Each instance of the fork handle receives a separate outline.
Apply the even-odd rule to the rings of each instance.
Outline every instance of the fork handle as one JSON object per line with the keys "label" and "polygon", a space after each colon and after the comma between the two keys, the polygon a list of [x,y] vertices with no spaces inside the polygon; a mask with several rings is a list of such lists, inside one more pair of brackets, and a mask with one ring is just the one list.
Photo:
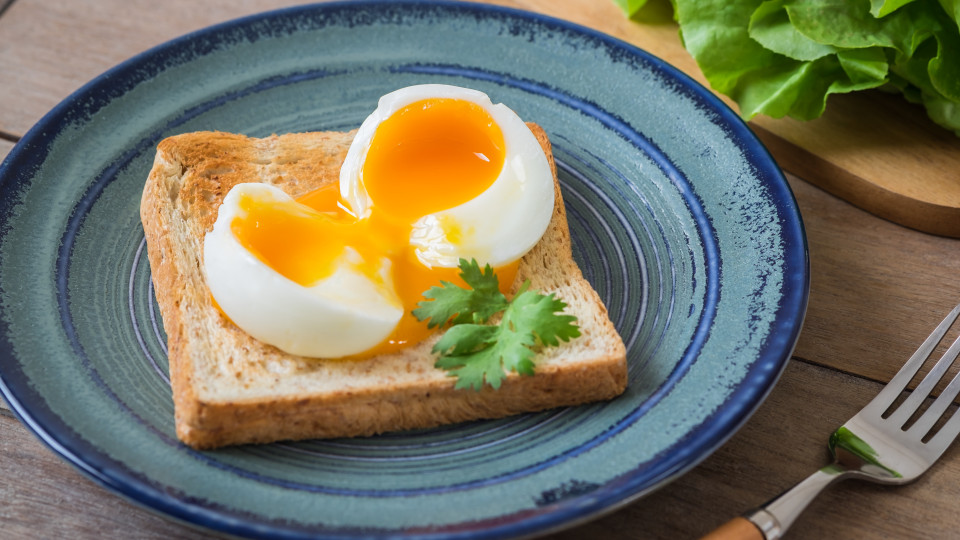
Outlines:
{"label": "fork handle", "polygon": [[764,540],[764,535],[756,525],[744,517],[736,517],[727,522],[702,538],[701,540]]}
{"label": "fork handle", "polygon": [[[732,520],[706,536],[702,540],[775,540],[780,538],[812,500],[824,489],[834,482],[843,478],[849,473],[833,464],[821,469],[761,507]],[[721,532],[723,535],[713,536]],[[745,525],[750,525],[751,531]]]}

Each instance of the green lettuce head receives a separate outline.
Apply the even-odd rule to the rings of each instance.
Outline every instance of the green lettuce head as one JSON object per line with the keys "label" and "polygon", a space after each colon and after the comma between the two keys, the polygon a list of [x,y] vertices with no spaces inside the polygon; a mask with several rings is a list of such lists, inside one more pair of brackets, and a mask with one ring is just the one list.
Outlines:
{"label": "green lettuce head", "polygon": [[[922,104],[933,121],[960,135],[960,31],[957,24],[960,0],[672,0],[683,44],[697,62],[712,87],[736,100],[745,119],[761,114],[809,120],[823,115],[828,94],[878,88],[902,93],[910,101]],[[641,9],[647,0],[615,0],[631,16]]]}

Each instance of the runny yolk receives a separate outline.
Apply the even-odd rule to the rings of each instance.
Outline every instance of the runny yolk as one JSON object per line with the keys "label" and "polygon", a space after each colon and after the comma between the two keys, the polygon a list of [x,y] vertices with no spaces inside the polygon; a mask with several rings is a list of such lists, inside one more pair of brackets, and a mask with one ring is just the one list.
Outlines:
{"label": "runny yolk", "polygon": [[[387,287],[378,272],[384,257],[391,261],[393,289],[384,292],[401,304],[405,313],[391,336],[359,357],[392,352],[420,341],[433,332],[411,314],[425,291],[445,280],[463,285],[457,268],[426,267],[419,261],[409,240],[413,224],[423,216],[464,204],[490,187],[502,171],[504,160],[503,134],[488,113],[476,104],[458,99],[431,98],[402,107],[379,125],[372,139],[362,170],[362,183],[372,202],[370,214],[360,220],[347,211],[336,184],[330,184],[290,202],[262,201],[249,196],[239,202],[243,214],[231,223],[232,231],[243,246],[277,272],[303,286],[309,286],[333,274],[348,247],[361,256],[352,265],[379,285]],[[502,291],[506,294],[515,278],[517,261],[496,269]]]}
{"label": "runny yolk", "polygon": [[432,99],[417,102],[399,110],[380,124],[372,141],[363,165],[362,182],[375,205],[385,214],[411,223],[423,216],[467,202],[486,190],[500,174],[504,160],[503,136],[498,126],[482,107],[467,101],[451,99]]}

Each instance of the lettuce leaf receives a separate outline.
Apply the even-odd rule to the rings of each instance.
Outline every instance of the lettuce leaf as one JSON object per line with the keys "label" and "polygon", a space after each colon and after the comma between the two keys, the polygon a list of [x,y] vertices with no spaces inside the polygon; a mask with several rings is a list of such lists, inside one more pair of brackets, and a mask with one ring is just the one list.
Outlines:
{"label": "lettuce leaf", "polygon": [[630,16],[632,16],[641,10],[647,2],[647,0],[614,0],[617,5],[626,13]]}
{"label": "lettuce leaf", "polygon": [[[671,0],[684,46],[696,60],[712,88],[735,99],[745,120],[759,114],[808,120],[823,114],[829,95],[878,88],[902,93],[907,100],[923,105],[931,119],[960,135],[960,30],[956,24],[960,14],[960,0]],[[650,0],[615,0],[628,16],[637,13]]]}
{"label": "lettuce leaf", "polygon": [[878,18],[886,16],[895,11],[904,5],[915,0],[871,0],[870,14]]}
{"label": "lettuce leaf", "polygon": [[786,0],[772,0],[761,3],[752,13],[749,21],[748,30],[749,37],[767,49],[774,52],[796,60],[807,61],[812,61],[827,55],[837,53],[837,47],[823,42],[819,42],[806,36],[794,25],[786,8]]}

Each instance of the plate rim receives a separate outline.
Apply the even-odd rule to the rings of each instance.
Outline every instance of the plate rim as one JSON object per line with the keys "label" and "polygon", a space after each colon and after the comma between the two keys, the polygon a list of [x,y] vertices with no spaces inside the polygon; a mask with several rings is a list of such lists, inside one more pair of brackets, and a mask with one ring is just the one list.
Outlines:
{"label": "plate rim", "polygon": [[[638,474],[636,467],[591,492],[592,504],[571,507],[569,500],[550,511],[480,530],[469,528],[460,531],[406,535],[395,530],[385,531],[405,538],[467,535],[478,537],[542,534],[580,524],[633,502],[673,480],[704,460],[738,431],[769,395],[792,356],[806,312],[810,287],[809,254],[803,222],[794,195],[770,153],[736,113],[705,87],[673,66],[639,47],[594,29],[548,15],[509,7],[447,0],[358,0],[299,5],[247,15],[195,30],[152,47],[94,77],[51,109],[22,137],[0,165],[0,190],[15,189],[33,174],[25,164],[43,163],[29,156],[32,146],[46,147],[65,124],[71,107],[79,100],[93,97],[119,77],[133,87],[153,75],[131,76],[137,65],[205,36],[211,36],[272,17],[290,17],[299,14],[387,5],[394,9],[429,7],[462,16],[470,12],[481,17],[504,16],[585,36],[643,60],[677,82],[720,117],[722,125],[760,175],[765,177],[783,229],[791,238],[780,238],[784,243],[784,267],[795,275],[786,275],[773,326],[753,364],[722,404],[695,428],[673,443],[698,450],[669,458],[656,475]],[[171,495],[169,489],[158,489],[153,481],[109,459],[46,407],[44,398],[32,388],[10,388],[7,370],[0,370],[0,392],[17,418],[48,447],[89,478],[139,506],[188,525],[199,525],[223,532],[258,536],[267,534],[293,538],[302,538],[303,532],[286,533],[271,522],[237,519],[238,509],[227,516],[208,505],[198,506],[182,500],[183,494]],[[12,349],[7,321],[0,318],[0,365],[17,365]],[[7,225],[11,208],[10,200],[0,202],[0,227]],[[328,537],[352,538],[371,531],[339,533],[334,530],[323,530]],[[788,344],[786,348],[770,345],[774,339]],[[6,230],[1,230],[0,243],[4,242]]]}

